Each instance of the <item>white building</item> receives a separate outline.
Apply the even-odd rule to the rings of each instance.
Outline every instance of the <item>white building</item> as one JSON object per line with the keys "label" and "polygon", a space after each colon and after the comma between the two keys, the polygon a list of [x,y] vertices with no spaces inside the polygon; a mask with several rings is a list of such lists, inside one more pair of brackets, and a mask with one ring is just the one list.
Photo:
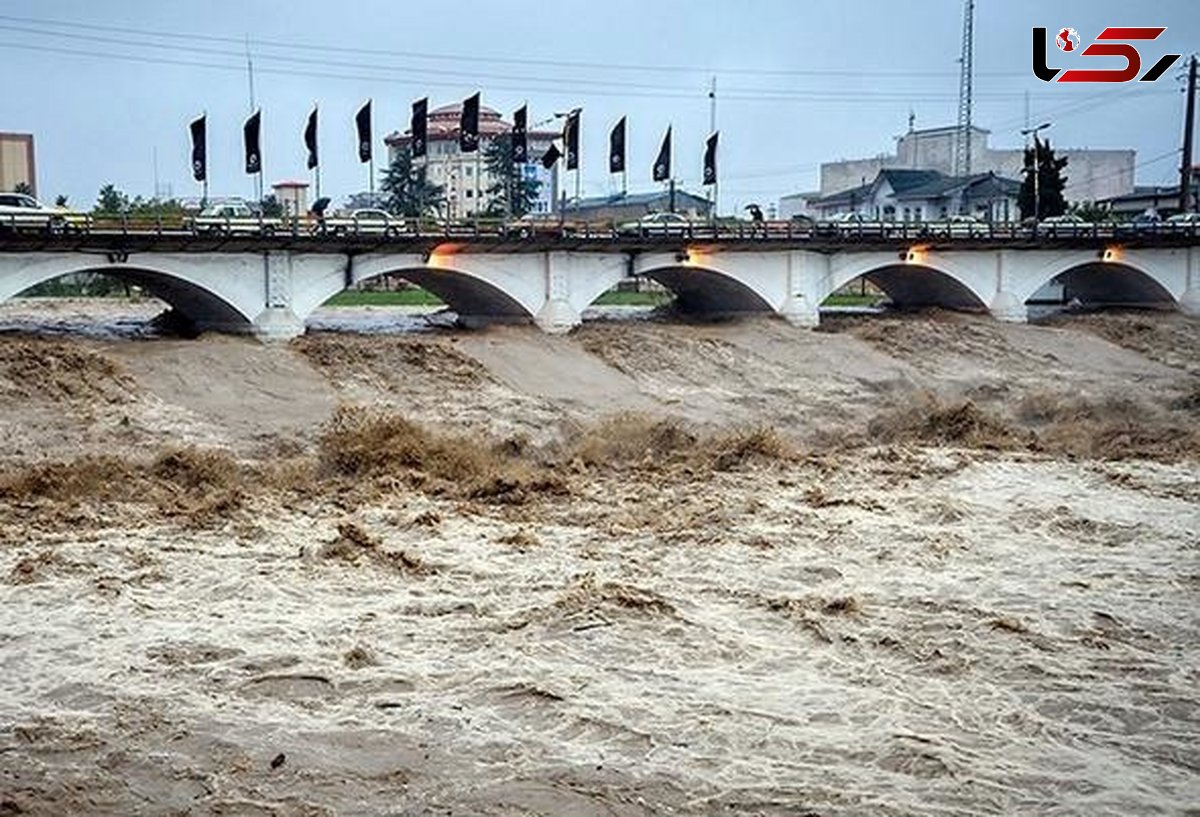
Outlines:
{"label": "white building", "polygon": [[954,215],[970,215],[989,222],[1016,221],[1019,216],[1017,201],[1021,183],[989,172],[963,177],[948,176],[938,171],[925,170],[884,169],[878,172],[869,184],[857,186],[828,196],[807,201],[807,214],[817,218],[825,218],[842,213],[858,213],[871,220],[913,222],[942,220]]}
{"label": "white building", "polygon": [[[478,151],[464,154],[459,149],[461,103],[455,103],[429,111],[427,127],[427,156],[425,160],[429,181],[443,188],[447,218],[463,218],[481,214],[487,208],[488,190],[496,181],[487,170],[484,156],[487,146],[495,136],[511,131],[513,125],[502,120],[498,111],[480,106],[479,125],[480,142]],[[549,213],[553,211],[558,192],[557,164],[548,170],[541,165],[540,158],[553,140],[560,136],[559,132],[530,130],[527,134],[527,155],[531,161],[522,168],[525,178],[539,180],[538,198],[533,207],[534,213]],[[385,138],[391,162],[399,151],[408,149],[412,133],[396,131]]]}
{"label": "white building", "polygon": [[[957,127],[950,126],[920,130],[911,130],[897,138],[895,154],[882,154],[873,158],[845,160],[821,164],[819,195],[825,197],[870,183],[883,170],[897,169],[938,171],[947,175],[953,174],[957,147]],[[1054,146],[1056,156],[1067,156],[1065,198],[1070,202],[1098,201],[1134,192],[1135,150],[1104,150],[1061,148]],[[1025,149],[991,149],[988,144],[990,131],[974,126],[971,135],[971,174],[993,173],[998,177],[1021,179]]]}

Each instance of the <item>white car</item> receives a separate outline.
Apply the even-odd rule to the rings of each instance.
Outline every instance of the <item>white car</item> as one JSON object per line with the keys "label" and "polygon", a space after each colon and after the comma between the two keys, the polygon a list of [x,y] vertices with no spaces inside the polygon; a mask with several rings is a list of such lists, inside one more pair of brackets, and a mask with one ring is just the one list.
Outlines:
{"label": "white car", "polygon": [[217,234],[253,234],[272,235],[283,226],[283,219],[262,216],[243,203],[227,203],[207,207],[185,224],[194,232]]}
{"label": "white car", "polygon": [[972,215],[961,214],[951,216],[943,223],[934,228],[944,230],[948,236],[956,238],[985,236],[988,232],[988,225],[984,222]]}
{"label": "white car", "polygon": [[1038,225],[1038,231],[1050,236],[1068,236],[1083,235],[1091,231],[1093,225],[1083,219],[1077,215],[1071,213],[1045,218]]}
{"label": "white car", "polygon": [[23,231],[43,231],[55,234],[70,232],[83,232],[89,229],[91,223],[90,216],[74,212],[64,208],[48,207],[30,196],[18,193],[0,193],[0,230]]}
{"label": "white car", "polygon": [[892,230],[881,221],[872,219],[861,213],[855,212],[834,214],[824,221],[818,224],[818,232],[829,235],[877,237],[885,236]]}
{"label": "white car", "polygon": [[1200,227],[1200,213],[1192,212],[1175,214],[1166,219],[1166,224],[1173,228],[1178,228],[1187,226],[1194,227]]}
{"label": "white car", "polygon": [[685,235],[692,225],[691,220],[680,214],[668,212],[661,212],[647,215],[635,221],[622,223],[617,225],[618,232],[629,235]]}
{"label": "white car", "polygon": [[323,232],[338,235],[382,235],[395,236],[404,231],[405,220],[379,209],[367,208],[353,211],[346,215],[337,215],[325,217],[323,222],[318,219],[312,226],[313,232]]}

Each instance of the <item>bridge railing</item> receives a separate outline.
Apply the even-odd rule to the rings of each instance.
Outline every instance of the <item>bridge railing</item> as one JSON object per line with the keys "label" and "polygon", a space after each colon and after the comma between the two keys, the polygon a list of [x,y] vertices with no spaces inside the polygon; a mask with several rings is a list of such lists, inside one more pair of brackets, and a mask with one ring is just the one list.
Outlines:
{"label": "bridge railing", "polygon": [[133,235],[216,235],[252,237],[289,236],[295,239],[319,240],[329,237],[386,240],[497,238],[510,241],[558,238],[600,242],[622,239],[759,242],[846,241],[891,241],[912,243],[932,241],[1017,241],[1071,239],[1111,240],[1168,237],[1200,237],[1200,220],[1149,223],[1011,222],[814,222],[805,220],[767,221],[695,221],[663,223],[529,219],[510,220],[482,217],[450,221],[427,218],[397,218],[379,223],[342,221],[338,229],[327,229],[333,219],[252,217],[207,219],[203,222],[181,215],[134,216],[129,214],[64,214],[57,216],[0,212],[0,240],[6,235],[82,233]]}

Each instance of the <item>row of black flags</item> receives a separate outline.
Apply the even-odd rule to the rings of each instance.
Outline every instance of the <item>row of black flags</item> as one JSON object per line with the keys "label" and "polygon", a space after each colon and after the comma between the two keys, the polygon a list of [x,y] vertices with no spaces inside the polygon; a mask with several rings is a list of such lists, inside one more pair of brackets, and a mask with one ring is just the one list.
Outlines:
{"label": "row of black flags", "polygon": [[[539,160],[547,170],[564,157],[566,170],[579,170],[580,108],[567,113],[562,135],[562,150],[553,141]],[[480,93],[464,99],[460,116],[459,151],[466,153],[478,151],[480,142],[479,129]],[[256,111],[244,122],[245,173],[254,174],[262,171],[261,132],[261,111]],[[190,123],[193,179],[204,182],[207,178],[206,114]],[[428,98],[423,98],[413,103],[410,125],[412,156],[416,159],[427,155]],[[511,157],[514,163],[523,164],[528,161],[528,106],[523,106],[514,112],[511,136]],[[355,115],[358,159],[362,164],[373,160],[371,103],[369,99]],[[609,138],[609,172],[626,173],[626,118],[622,117],[611,130]],[[672,128],[668,127],[653,165],[652,177],[655,182],[668,181],[672,176]],[[307,168],[313,170],[319,166],[318,143],[318,111],[315,106],[308,118],[304,132],[304,143],[307,150]],[[719,133],[714,132],[706,141],[703,163],[702,185],[714,185],[717,181],[717,149]]]}

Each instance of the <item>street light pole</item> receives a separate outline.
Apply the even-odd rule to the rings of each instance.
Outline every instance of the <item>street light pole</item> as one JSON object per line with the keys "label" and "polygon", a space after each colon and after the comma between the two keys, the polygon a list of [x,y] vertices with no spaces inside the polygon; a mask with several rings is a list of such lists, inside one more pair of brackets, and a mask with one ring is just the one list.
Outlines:
{"label": "street light pole", "polygon": [[1052,126],[1049,121],[1032,128],[1021,129],[1020,133],[1026,137],[1026,146],[1028,150],[1029,137],[1032,136],[1034,144],[1034,216],[1035,222],[1040,220],[1040,153],[1038,146],[1037,133]]}

